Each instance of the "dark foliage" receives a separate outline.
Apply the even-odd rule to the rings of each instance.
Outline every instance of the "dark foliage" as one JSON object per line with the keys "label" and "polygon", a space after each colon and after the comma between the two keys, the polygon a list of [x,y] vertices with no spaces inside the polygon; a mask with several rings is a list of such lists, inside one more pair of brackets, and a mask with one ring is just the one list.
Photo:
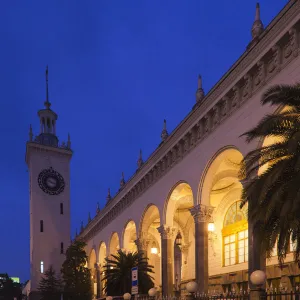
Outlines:
{"label": "dark foliage", "polygon": [[293,86],[279,85],[272,87],[264,93],[261,101],[262,105],[278,106],[284,109],[280,112],[270,115],[265,116],[256,127],[244,134],[247,138],[247,142],[251,142],[256,139],[262,141],[266,138],[271,137],[275,138],[276,142],[271,145],[267,145],[252,151],[244,158],[241,170],[241,177],[246,179],[246,182],[242,197],[243,204],[249,201],[249,221],[255,224],[259,224],[257,232],[262,242],[262,251],[266,251],[268,257],[270,257],[277,241],[277,251],[279,263],[282,264],[287,254],[290,250],[290,239],[295,244],[294,251],[294,260],[299,263],[300,247],[300,127],[300,85],[291,85]]}
{"label": "dark foliage", "polygon": [[8,275],[9,274],[0,274],[0,299],[10,300],[14,300],[14,298],[19,299],[17,300],[22,299],[22,294],[21,285],[18,283],[13,282]]}
{"label": "dark foliage", "polygon": [[111,257],[105,259],[106,263],[104,269],[105,274],[103,279],[104,283],[104,289],[107,295],[114,296],[119,296],[125,293],[131,293],[131,287],[132,283],[131,276],[131,271],[133,267],[138,267],[138,274],[139,294],[147,294],[149,289],[154,286],[152,278],[150,274],[153,273],[153,266],[148,264],[148,259],[143,256],[142,254],[137,252],[133,253],[127,253],[121,250],[119,250],[116,255],[111,255]]}
{"label": "dark foliage", "polygon": [[40,281],[38,289],[41,294],[42,298],[42,300],[60,300],[61,298],[62,288],[62,284],[61,280],[57,277],[56,273],[52,266],[50,266],[48,270],[46,270]]}
{"label": "dark foliage", "polygon": [[92,300],[92,287],[90,270],[85,267],[87,262],[87,256],[84,249],[86,245],[83,241],[76,241],[70,245],[66,252],[66,259],[63,265],[61,270],[64,283],[64,293],[67,299],[78,300]]}

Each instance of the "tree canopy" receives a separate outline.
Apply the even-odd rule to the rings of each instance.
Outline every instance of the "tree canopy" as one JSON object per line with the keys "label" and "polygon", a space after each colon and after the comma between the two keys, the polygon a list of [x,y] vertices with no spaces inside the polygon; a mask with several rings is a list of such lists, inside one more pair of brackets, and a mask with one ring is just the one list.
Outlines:
{"label": "tree canopy", "polygon": [[[242,205],[249,201],[249,221],[259,226],[255,233],[259,235],[262,242],[262,251],[266,251],[267,257],[271,256],[275,245],[277,244],[277,253],[279,262],[282,264],[288,252],[294,249],[294,258],[299,264],[300,246],[300,137],[300,84],[290,86],[286,85],[276,85],[267,90],[263,95],[261,101],[262,105],[278,106],[285,109],[272,114],[267,115],[252,129],[244,134],[248,143],[257,140],[263,141],[266,138],[270,137],[274,138],[275,143],[263,146],[248,153],[243,161],[240,176],[245,179],[245,184],[242,196]],[[266,167],[262,173],[258,171]]]}
{"label": "tree canopy", "polygon": [[81,241],[74,241],[68,248],[66,252],[66,259],[63,265],[61,270],[64,283],[64,294],[68,297],[73,300],[92,300],[92,287],[90,269],[86,268],[87,258],[84,248],[87,245]]}
{"label": "tree canopy", "polygon": [[42,298],[42,300],[60,300],[61,298],[62,288],[62,284],[61,280],[57,277],[56,273],[52,266],[50,266],[45,272],[40,281],[38,290],[41,294]]}
{"label": "tree canopy", "polygon": [[114,296],[119,296],[125,293],[131,293],[131,287],[132,283],[131,276],[131,271],[133,267],[138,267],[138,285],[140,294],[147,294],[149,289],[154,286],[152,276],[149,274],[153,273],[153,266],[148,264],[148,259],[144,257],[141,253],[136,252],[132,253],[127,253],[121,250],[119,250],[116,255],[112,255],[108,258],[105,258],[104,274],[105,274],[102,280],[104,281],[104,289],[107,295]]}
{"label": "tree canopy", "polygon": [[21,286],[20,284],[13,281],[8,275],[9,274],[0,274],[0,299],[11,300],[15,299],[13,298],[21,299],[22,297],[22,293]]}

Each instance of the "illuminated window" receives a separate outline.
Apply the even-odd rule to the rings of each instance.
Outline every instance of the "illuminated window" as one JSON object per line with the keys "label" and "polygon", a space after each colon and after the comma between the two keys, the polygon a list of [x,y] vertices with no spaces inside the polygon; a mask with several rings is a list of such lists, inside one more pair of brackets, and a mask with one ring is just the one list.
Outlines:
{"label": "illuminated window", "polygon": [[240,207],[241,201],[237,201],[229,207],[224,219],[224,224],[222,232],[223,238],[223,265],[226,266],[234,265],[234,264],[246,262],[248,261],[248,234],[247,211],[247,204],[241,209]]}
{"label": "illuminated window", "polygon": [[64,214],[63,209],[63,203],[60,203],[60,214],[63,215]]}
{"label": "illuminated window", "polygon": [[64,252],[64,245],[62,241],[61,246],[61,248],[60,251],[62,255]]}
{"label": "illuminated window", "polygon": [[40,266],[40,272],[43,273],[44,273],[44,263],[45,262],[41,261]]}
{"label": "illuminated window", "polygon": [[40,220],[40,232],[44,232],[44,227],[43,220]]}

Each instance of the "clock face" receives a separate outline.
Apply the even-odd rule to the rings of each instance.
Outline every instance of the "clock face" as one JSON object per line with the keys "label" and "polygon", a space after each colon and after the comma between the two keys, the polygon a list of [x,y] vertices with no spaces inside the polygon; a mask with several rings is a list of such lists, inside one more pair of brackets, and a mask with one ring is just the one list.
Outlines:
{"label": "clock face", "polygon": [[57,195],[63,192],[65,186],[65,182],[64,179],[61,174],[60,174],[56,171],[50,167],[51,168],[42,170],[38,177],[38,183],[40,188],[46,193],[50,195]]}

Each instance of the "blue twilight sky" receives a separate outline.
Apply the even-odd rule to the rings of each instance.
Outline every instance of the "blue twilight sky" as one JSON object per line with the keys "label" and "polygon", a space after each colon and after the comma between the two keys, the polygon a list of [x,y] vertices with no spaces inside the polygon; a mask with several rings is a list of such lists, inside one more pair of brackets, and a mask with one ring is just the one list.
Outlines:
{"label": "blue twilight sky", "polygon": [[[86,222],[89,210],[94,215],[97,201],[104,205],[108,186],[113,194],[118,190],[122,170],[128,179],[136,169],[136,162],[141,147],[144,158],[148,157],[159,143],[164,117],[170,133],[194,106],[198,72],[202,74],[205,92],[213,86],[243,52],[251,38],[250,31],[254,18],[256,0],[183,0],[92,0],[88,1],[54,0],[49,1],[31,0],[1,1],[0,12],[0,109],[1,113],[0,124],[1,136],[0,161],[1,198],[0,219],[1,223],[0,272],[7,272],[12,276],[20,276],[22,281],[29,279],[29,212],[28,175],[24,157],[29,124],[33,125],[34,132],[38,134],[39,126],[37,110],[41,108],[45,99],[45,66],[49,65],[50,98],[53,110],[60,116],[57,124],[59,139],[64,140],[70,131],[74,152],[71,167],[72,233],[82,220]],[[289,0],[262,0],[261,13],[264,24],[268,24]]]}

